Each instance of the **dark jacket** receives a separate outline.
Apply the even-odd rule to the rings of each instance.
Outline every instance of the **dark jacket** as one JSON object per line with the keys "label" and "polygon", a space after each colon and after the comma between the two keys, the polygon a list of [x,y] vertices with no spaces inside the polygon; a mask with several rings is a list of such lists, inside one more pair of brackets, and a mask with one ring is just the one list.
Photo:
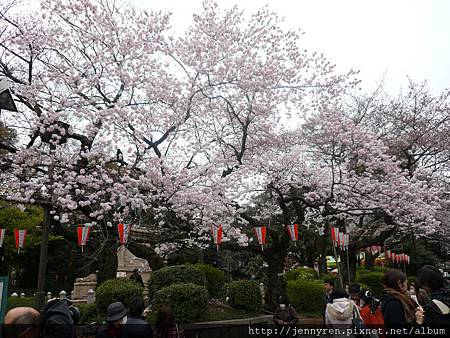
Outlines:
{"label": "dark jacket", "polygon": [[278,305],[277,307],[274,314],[274,318],[273,319],[276,324],[280,323],[280,321],[290,324],[296,324],[298,321],[298,316],[294,308],[290,305],[286,304],[286,308],[282,309]]}
{"label": "dark jacket", "polygon": [[67,301],[56,299],[45,305],[41,312],[41,317],[44,329],[43,338],[70,338],[76,336],[75,326]]}
{"label": "dark jacket", "polygon": [[329,294],[325,294],[323,297],[323,302],[322,315],[323,323],[325,323],[325,315],[327,304],[332,303],[331,298]]}
{"label": "dark jacket", "polygon": [[409,331],[413,326],[417,326],[416,322],[408,323],[407,324],[405,312],[402,302],[391,295],[391,294],[384,292],[381,301],[381,311],[383,315],[385,330],[386,328],[387,337],[392,337],[407,336],[400,334],[395,334],[390,331],[392,329],[405,329],[405,328]]}
{"label": "dark jacket", "polygon": [[128,337],[145,338],[152,338],[153,336],[153,332],[151,327],[146,321],[141,318],[128,318],[128,319],[123,329],[123,334]]}
{"label": "dark jacket", "polygon": [[[424,321],[426,326],[438,326],[445,325],[450,327],[450,314],[446,314],[447,311],[450,310],[450,288],[444,288],[430,294],[430,300],[424,307],[425,316]],[[444,314],[437,304],[433,300],[439,301],[441,305],[444,310]]]}
{"label": "dark jacket", "polygon": [[123,334],[123,328],[118,329],[113,327],[114,326],[108,326],[104,328],[97,333],[96,338],[129,338]]}

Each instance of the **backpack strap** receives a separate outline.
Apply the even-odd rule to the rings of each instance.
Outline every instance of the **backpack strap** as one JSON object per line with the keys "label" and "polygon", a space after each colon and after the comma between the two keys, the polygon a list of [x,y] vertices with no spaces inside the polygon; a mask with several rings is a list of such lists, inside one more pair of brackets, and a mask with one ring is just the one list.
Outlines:
{"label": "backpack strap", "polygon": [[447,315],[450,314],[450,306],[447,302],[443,302],[436,299],[434,299],[430,302],[431,304],[431,306],[435,309],[433,310],[437,310],[437,312],[443,315]]}

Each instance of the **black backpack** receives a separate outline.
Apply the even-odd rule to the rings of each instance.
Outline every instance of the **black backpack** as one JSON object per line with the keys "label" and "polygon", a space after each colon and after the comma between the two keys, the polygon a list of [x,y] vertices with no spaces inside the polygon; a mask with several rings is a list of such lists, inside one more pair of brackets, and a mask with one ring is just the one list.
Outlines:
{"label": "black backpack", "polygon": [[434,325],[450,325],[450,302],[438,300],[436,299],[432,299],[426,304],[425,309],[425,317],[429,321],[425,324]]}

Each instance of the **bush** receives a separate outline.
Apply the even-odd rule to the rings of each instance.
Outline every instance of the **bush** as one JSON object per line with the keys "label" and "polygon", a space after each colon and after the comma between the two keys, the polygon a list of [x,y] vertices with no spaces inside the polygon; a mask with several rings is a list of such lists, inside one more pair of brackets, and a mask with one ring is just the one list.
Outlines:
{"label": "bush", "polygon": [[142,296],[143,288],[133,281],[128,279],[120,278],[116,279],[107,280],[97,288],[96,293],[96,301],[98,313],[100,315],[104,315],[106,311],[108,305],[115,302],[121,302],[127,307],[129,300],[135,296]]}
{"label": "bush", "polygon": [[80,309],[80,324],[89,324],[95,322],[101,322],[105,320],[104,316],[99,315],[97,311],[97,305],[95,304],[81,304],[76,306]]}
{"label": "bush", "polygon": [[204,273],[198,269],[191,265],[178,265],[174,266],[165,267],[159,270],[153,272],[150,278],[149,283],[149,294],[150,298],[153,298],[156,292],[160,290],[173,284],[182,283],[191,283],[202,286],[206,286],[206,279]]}
{"label": "bush", "polygon": [[177,320],[184,323],[188,323],[199,317],[207,310],[208,300],[208,292],[205,286],[202,286],[191,283],[177,283],[161,289],[155,293],[155,304],[157,309],[161,307],[164,304],[169,304],[171,307]]}
{"label": "bush", "polygon": [[13,308],[18,307],[35,307],[35,298],[33,297],[8,297],[7,306],[7,311],[8,311]]}
{"label": "bush", "polygon": [[225,288],[225,276],[224,272],[219,269],[206,264],[198,263],[193,266],[203,272],[206,278],[206,284],[209,294],[213,298],[219,298],[223,297]]}
{"label": "bush", "polygon": [[250,311],[259,310],[262,305],[262,297],[259,285],[256,281],[248,280],[240,280],[229,283],[228,288],[230,305],[235,308],[242,309],[246,311]]}
{"label": "bush", "polygon": [[322,281],[310,281],[292,280],[287,282],[287,294],[290,302],[298,312],[312,312],[321,311],[323,306],[324,289]]}
{"label": "bush", "polygon": [[407,276],[407,280],[409,284],[410,284],[414,283],[417,287],[417,278],[414,276]]}
{"label": "bush", "polygon": [[383,278],[384,273],[378,272],[369,272],[371,273],[362,274],[358,274],[356,278],[358,283],[362,283],[366,285],[368,289],[372,291],[378,298],[381,297],[383,290],[383,286],[381,282],[382,276]]}
{"label": "bush", "polygon": [[290,270],[284,275],[284,279],[287,281],[299,280],[304,281],[312,281],[317,280],[319,279],[317,273],[314,269],[310,268],[297,268],[295,269]]}

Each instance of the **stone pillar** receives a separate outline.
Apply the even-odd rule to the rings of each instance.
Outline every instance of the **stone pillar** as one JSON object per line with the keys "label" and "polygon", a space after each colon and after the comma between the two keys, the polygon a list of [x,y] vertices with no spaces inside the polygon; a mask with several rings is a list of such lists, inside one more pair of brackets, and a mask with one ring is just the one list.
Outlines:
{"label": "stone pillar", "polygon": [[259,284],[261,294],[262,296],[262,302],[264,306],[265,293],[264,288],[264,284],[262,283]]}
{"label": "stone pillar", "polygon": [[90,304],[94,303],[95,301],[95,291],[93,289],[89,289],[87,293],[87,303]]}
{"label": "stone pillar", "polygon": [[66,291],[62,290],[59,294],[61,300],[65,299],[67,298],[67,294]]}

